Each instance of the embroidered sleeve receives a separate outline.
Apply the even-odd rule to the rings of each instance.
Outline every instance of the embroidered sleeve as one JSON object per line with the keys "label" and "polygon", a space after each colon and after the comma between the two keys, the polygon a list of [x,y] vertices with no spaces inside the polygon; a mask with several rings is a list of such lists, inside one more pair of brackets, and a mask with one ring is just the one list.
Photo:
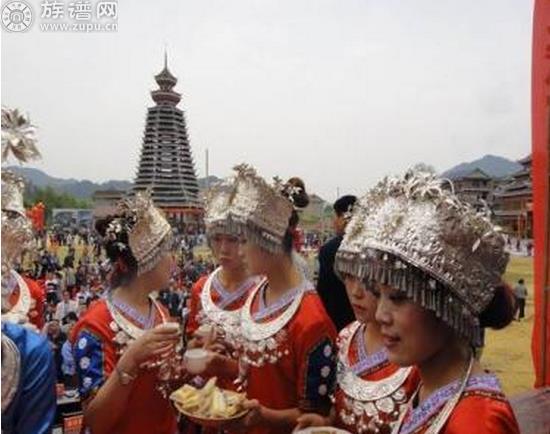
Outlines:
{"label": "embroidered sleeve", "polygon": [[102,340],[91,332],[87,330],[82,330],[77,336],[73,349],[74,356],[79,383],[79,390],[81,398],[86,399],[94,395],[101,386],[105,380],[104,363],[104,350]]}
{"label": "embroidered sleeve", "polygon": [[334,341],[326,335],[317,339],[315,343],[309,347],[305,354],[300,370],[300,374],[298,384],[300,388],[299,393],[299,406],[302,411],[324,412],[330,408],[330,396],[333,392],[336,366],[335,361],[335,350]]}

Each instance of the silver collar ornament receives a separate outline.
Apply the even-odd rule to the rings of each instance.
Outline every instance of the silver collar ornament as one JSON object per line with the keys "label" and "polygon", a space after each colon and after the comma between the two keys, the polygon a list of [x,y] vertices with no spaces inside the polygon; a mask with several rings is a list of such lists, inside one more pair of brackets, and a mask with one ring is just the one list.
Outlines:
{"label": "silver collar ornament", "polygon": [[[183,376],[183,345],[180,341],[176,346],[174,355],[168,358],[158,360],[145,363],[140,368],[151,370],[157,370],[157,380],[156,388],[166,399],[172,391],[172,387],[175,381],[180,380]],[[129,320],[120,312],[108,297],[106,303],[109,311],[113,319],[109,325],[110,329],[116,334],[113,340],[117,347],[117,355],[122,355],[131,344],[142,336],[147,330],[138,327]],[[160,316],[162,325],[167,322],[166,316],[156,301],[151,296],[150,298],[153,308]]]}
{"label": "silver collar ornament", "polygon": [[284,329],[297,312],[306,291],[305,287],[298,291],[291,302],[287,306],[282,313],[275,318],[266,322],[258,322],[254,320],[251,310],[252,304],[259,292],[263,288],[267,285],[267,280],[263,280],[251,293],[241,311],[241,325],[239,345],[242,360],[247,364],[256,367],[260,367],[268,363],[275,363],[284,356],[289,354],[288,348],[287,335]]}
{"label": "silver collar ornament", "polygon": [[238,345],[240,338],[241,329],[240,325],[241,321],[241,312],[242,308],[232,310],[228,310],[218,307],[212,298],[212,283],[221,271],[219,266],[215,271],[211,273],[206,281],[200,294],[200,298],[202,311],[200,315],[200,323],[213,326],[224,341],[234,347]]}
{"label": "silver collar ornament", "polygon": [[[32,305],[32,298],[28,287],[22,276],[13,270],[8,271],[9,278],[7,282],[5,281],[2,282],[2,291],[7,293],[3,297],[8,298],[12,291],[17,287],[19,288],[19,292],[17,301],[14,305],[10,307],[8,311],[2,314],[2,320],[18,324],[27,324],[29,321],[28,314]],[[9,288],[13,285],[13,289]],[[3,303],[7,305],[7,301]]]}
{"label": "silver collar ornament", "polygon": [[362,333],[364,329],[361,323],[357,322],[341,335],[341,346],[338,357],[337,382],[339,388],[344,392],[344,407],[340,411],[339,416],[346,425],[355,427],[359,433],[370,432],[376,433],[391,420],[396,421],[400,413],[407,407],[407,398],[404,385],[413,368],[400,368],[389,377],[379,381],[372,381],[364,380],[353,372],[349,359],[350,346],[357,333]]}

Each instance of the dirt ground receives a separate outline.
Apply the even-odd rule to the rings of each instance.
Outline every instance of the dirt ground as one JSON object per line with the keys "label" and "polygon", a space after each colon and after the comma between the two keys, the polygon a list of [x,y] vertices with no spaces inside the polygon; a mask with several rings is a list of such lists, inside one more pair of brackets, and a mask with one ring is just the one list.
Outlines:
{"label": "dirt ground", "polygon": [[526,317],[519,322],[514,321],[505,329],[498,331],[488,330],[486,334],[486,345],[481,359],[484,366],[497,374],[500,379],[505,392],[511,396],[532,389],[535,380],[531,352],[531,337],[534,313],[533,306],[533,258],[512,257],[508,266],[505,279],[510,285],[514,286],[520,278],[524,278],[528,291],[528,299],[526,303]]}

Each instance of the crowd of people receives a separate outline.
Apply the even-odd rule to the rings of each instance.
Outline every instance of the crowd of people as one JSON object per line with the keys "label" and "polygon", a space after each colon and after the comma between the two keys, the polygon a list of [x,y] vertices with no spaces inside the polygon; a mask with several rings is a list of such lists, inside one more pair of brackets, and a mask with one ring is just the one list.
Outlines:
{"label": "crowd of people", "polygon": [[[109,288],[107,276],[109,275],[110,267],[103,248],[97,242],[100,238],[98,234],[91,230],[85,232],[61,231],[57,228],[37,235],[32,244],[39,247],[34,251],[27,252],[15,266],[16,270],[30,282],[33,289],[33,305],[28,314],[30,322],[48,339],[53,353],[57,383],[63,383],[68,389],[77,388],[76,368],[69,337],[74,326],[87,311],[93,303],[105,296]],[[158,300],[168,311],[171,317],[180,318],[188,300],[192,284],[202,276],[213,270],[213,261],[194,257],[192,249],[204,241],[204,235],[187,233],[183,235],[175,235],[176,241],[174,245],[180,248],[173,251],[175,260],[168,286],[158,291]]]}
{"label": "crowd of people", "polygon": [[[182,235],[173,229],[148,192],[140,192],[118,204],[117,213],[97,220],[88,238],[34,237],[23,210],[23,181],[10,171],[2,171],[2,433],[50,433],[56,414],[55,383],[77,388],[83,414],[83,430],[96,434],[173,434],[212,433],[289,434],[320,426],[326,432],[414,434],[518,434],[520,429],[497,377],[480,366],[485,328],[504,329],[515,318],[517,301],[527,294],[522,282],[513,290],[502,280],[509,258],[504,237],[490,220],[462,201],[433,173],[417,170],[381,180],[360,198],[346,195],[334,203],[334,237],[319,248],[317,281],[299,251],[305,235],[299,229],[299,211],[310,203],[304,180],[296,177],[268,184],[251,166],[236,166],[234,176],[211,188],[204,219],[205,232]],[[204,387],[217,380],[220,388],[242,393],[242,417],[232,420],[182,417],[170,402],[172,392],[182,386]],[[208,243],[213,261],[193,257],[193,251],[199,242]],[[190,370],[189,354],[199,349],[201,368]],[[13,125],[25,125],[17,113],[2,112],[3,119],[14,115]],[[190,408],[201,409],[205,403],[195,402]]]}
{"label": "crowd of people", "polygon": [[[359,242],[367,237],[362,226],[366,211],[355,196],[344,196],[334,203],[334,237],[319,248],[317,283],[305,279],[304,263],[296,258],[297,207],[307,205],[304,183],[298,182],[303,196],[289,200],[293,228],[282,233],[281,244],[252,227],[235,228],[227,215],[228,204],[209,207],[206,217],[208,234],[178,236],[146,197],[128,213],[149,213],[166,227],[162,235],[139,232],[144,239],[132,242],[132,232],[123,215],[111,217],[97,224],[98,231],[86,240],[104,240],[99,249],[78,236],[60,243],[47,232],[32,244],[43,247],[33,256],[27,252],[14,266],[24,278],[41,288],[42,299],[36,298],[27,317],[46,338],[50,346],[57,383],[63,383],[67,389],[78,388],[84,407],[85,423],[93,432],[172,433],[178,428],[171,405],[159,395],[161,381],[153,369],[138,368],[163,350],[172,354],[181,331],[161,328],[168,318],[184,323],[189,348],[204,347],[212,353],[202,377],[217,375],[226,388],[234,388],[234,382],[245,384],[249,414],[231,431],[257,433],[279,433],[310,426],[338,426],[357,433],[387,432],[386,427],[414,423],[414,413],[406,405],[417,393],[430,365],[418,350],[404,345],[394,356],[390,350],[408,337],[401,325],[400,306],[406,296],[395,282],[402,282],[375,268],[385,263],[379,256],[370,271],[358,254]],[[426,339],[448,339],[457,330],[456,354],[434,344],[427,347],[445,360],[454,356],[455,373],[465,360],[468,370],[456,379],[468,392],[452,417],[438,423],[466,424],[473,406],[480,405],[482,416],[496,415],[480,433],[517,432],[517,427],[495,378],[480,371],[474,357],[468,361],[462,342],[467,336],[473,348],[480,347],[479,333],[453,321],[444,337],[426,328]],[[501,310],[486,314],[485,325],[499,327],[505,323],[506,287],[497,285],[495,292]],[[276,317],[291,309],[296,312],[263,341],[255,336],[253,323],[278,322]],[[361,391],[387,379],[396,382],[384,405]],[[236,180],[249,178],[281,209],[284,196],[276,196],[251,169],[241,169]],[[173,357],[161,359],[176,380],[186,378],[183,361]],[[194,257],[191,251],[204,241],[213,253],[212,261]],[[206,343],[197,330],[206,324],[216,329],[218,337],[213,343]],[[133,252],[156,244],[154,255],[146,254],[146,266]],[[144,331],[116,341],[125,324]],[[354,374],[350,380],[336,375],[337,353],[343,368]],[[133,418],[120,417],[127,411],[140,409],[145,401],[155,412],[133,412]],[[201,428],[188,421],[179,425],[180,432],[189,433]],[[514,290],[515,299],[525,298],[524,282],[520,281]],[[278,343],[284,335],[286,342],[268,352],[270,339]],[[395,415],[408,411],[412,414],[399,422]],[[369,403],[382,408],[368,416]],[[439,308],[435,305],[419,305],[419,311]],[[425,389],[439,394],[437,382]],[[284,360],[286,353],[293,361],[291,371]],[[514,307],[524,317],[524,303]],[[244,321],[251,321],[249,330],[242,329]],[[241,314],[246,304],[250,317]],[[243,247],[243,238],[254,240]],[[416,279],[431,279],[415,273]],[[434,320],[425,318],[425,328]],[[426,391],[427,403],[434,398]],[[163,238],[171,238],[168,249]],[[134,398],[129,390],[140,390]],[[223,189],[217,194],[225,201]]]}

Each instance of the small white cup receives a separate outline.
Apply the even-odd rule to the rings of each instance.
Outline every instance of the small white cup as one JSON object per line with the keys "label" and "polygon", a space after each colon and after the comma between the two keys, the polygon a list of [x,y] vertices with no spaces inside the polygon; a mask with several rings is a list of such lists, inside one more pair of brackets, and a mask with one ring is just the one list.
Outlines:
{"label": "small white cup", "polygon": [[201,374],[206,368],[206,363],[209,355],[208,351],[201,348],[194,348],[186,351],[184,355],[184,363],[186,368],[189,373],[194,374]]}

